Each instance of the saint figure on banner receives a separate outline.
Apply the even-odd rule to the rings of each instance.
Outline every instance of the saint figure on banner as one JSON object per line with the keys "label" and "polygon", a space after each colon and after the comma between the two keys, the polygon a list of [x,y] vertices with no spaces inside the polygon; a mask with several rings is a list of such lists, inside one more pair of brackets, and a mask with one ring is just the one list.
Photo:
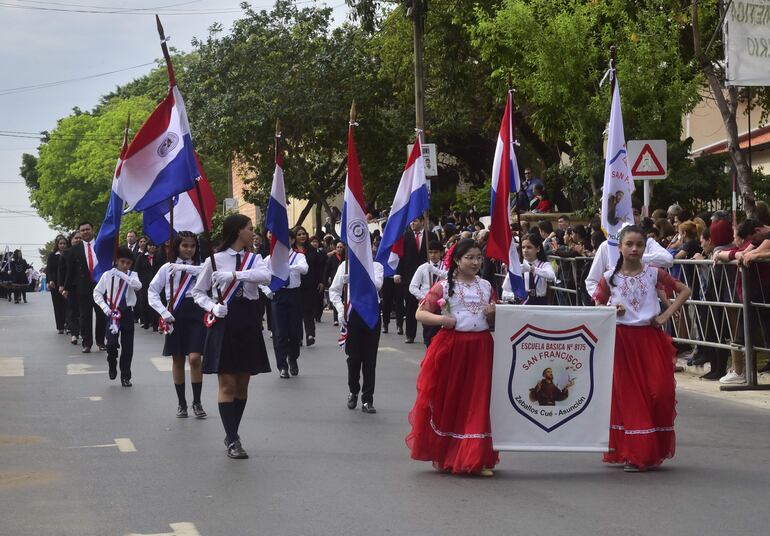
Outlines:
{"label": "saint figure on banner", "polygon": [[561,389],[554,381],[554,370],[550,367],[543,369],[542,377],[533,388],[530,389],[529,397],[531,401],[536,403],[541,406],[555,406],[557,401],[564,401],[569,395],[569,390],[574,384],[574,379],[569,379]]}

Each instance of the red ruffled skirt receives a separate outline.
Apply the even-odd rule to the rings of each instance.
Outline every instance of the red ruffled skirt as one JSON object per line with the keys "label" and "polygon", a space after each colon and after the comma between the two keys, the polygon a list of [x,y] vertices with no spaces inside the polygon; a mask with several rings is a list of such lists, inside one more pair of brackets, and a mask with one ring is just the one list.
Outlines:
{"label": "red ruffled skirt", "polygon": [[493,342],[490,332],[459,332],[442,328],[433,339],[426,353],[417,380],[417,398],[408,418],[412,428],[406,439],[407,446],[411,449],[411,457],[416,460],[431,461],[436,469],[454,473],[478,473],[481,469],[494,467],[499,461],[498,453],[492,449],[491,429],[489,412],[492,374]]}
{"label": "red ruffled skirt", "polygon": [[635,327],[618,325],[616,331],[615,352],[609,438],[609,452],[603,456],[606,463],[630,463],[642,469],[660,465],[664,459],[671,458],[675,455],[675,441],[674,422],[676,411],[674,368],[675,350],[670,337],[661,330],[650,326]]}

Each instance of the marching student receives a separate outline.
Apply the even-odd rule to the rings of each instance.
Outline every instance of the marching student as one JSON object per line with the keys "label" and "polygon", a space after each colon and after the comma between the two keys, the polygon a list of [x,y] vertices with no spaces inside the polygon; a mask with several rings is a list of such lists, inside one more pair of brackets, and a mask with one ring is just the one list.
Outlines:
{"label": "marching student", "polygon": [[150,283],[157,273],[163,263],[159,257],[158,252],[158,248],[151,239],[147,239],[146,246],[146,252],[136,256],[136,270],[142,285],[139,298],[139,307],[140,311],[142,328],[145,329],[152,327],[153,332],[157,332],[159,316],[155,310],[150,306],[148,298],[148,291]]}
{"label": "marching student", "polygon": [[142,286],[136,273],[130,271],[135,256],[127,247],[120,247],[117,251],[115,267],[103,273],[93,292],[93,301],[104,313],[109,323],[106,335],[107,348],[107,360],[109,368],[109,378],[113,381],[117,376],[118,353],[120,347],[120,363],[121,383],[123,387],[131,387],[131,365],[133,353],[134,323],[134,307],[136,303],[136,293]]}
{"label": "marching student", "polygon": [[315,325],[319,294],[322,288],[322,278],[325,265],[325,255],[319,253],[316,247],[312,245],[308,234],[304,227],[298,226],[294,229],[296,236],[295,250],[304,256],[309,269],[301,277],[300,287],[301,291],[300,296],[303,323],[305,335],[305,341],[308,347],[314,345],[316,332]]}
{"label": "marching student", "polygon": [[[551,264],[547,259],[543,244],[543,239],[539,234],[531,233],[523,237],[521,246],[522,252],[522,269],[527,297],[522,303],[526,305],[547,305],[547,298],[548,284],[556,281],[556,276]],[[517,299],[512,290],[509,277],[507,273],[503,284],[502,301],[513,302]]]}
{"label": "marching student", "polygon": [[[409,291],[418,301],[422,301],[436,282],[447,277],[447,272],[443,260],[443,247],[439,241],[431,241],[428,246],[428,251],[429,261],[419,266],[409,286]],[[423,338],[425,346],[429,346],[432,339],[439,330],[438,326],[423,325]]]}
{"label": "marching student", "polygon": [[65,315],[67,331],[71,337],[70,340],[71,344],[77,345],[79,336],[79,313],[78,294],[76,291],[68,294],[65,290],[65,283],[67,279],[68,268],[73,251],[81,242],[81,236],[79,231],[74,231],[69,238],[69,247],[62,252],[61,259],[58,266],[58,274],[57,279],[58,289],[58,293],[64,297],[66,311]]}
{"label": "marching student", "polygon": [[58,235],[55,240],[53,251],[48,255],[45,270],[48,290],[50,290],[57,332],[64,335],[66,308],[66,300],[59,292],[59,266],[63,259],[62,254],[67,249],[68,245],[67,239],[62,235]]}
{"label": "marching student", "polygon": [[[202,380],[201,359],[206,333],[203,320],[205,312],[194,302],[191,290],[203,268],[200,264],[198,239],[196,235],[189,231],[179,231],[173,242],[170,262],[163,265],[150,283],[148,290],[148,300],[150,305],[161,317],[166,335],[162,355],[172,357],[172,378],[178,398],[177,418],[188,418],[187,403],[185,393],[185,357],[189,355],[191,385],[193,394],[192,410],[196,418],[202,419],[207,417],[201,402]],[[167,306],[163,304],[160,297],[161,291],[165,294]]]}
{"label": "marching student", "polygon": [[94,333],[92,329],[94,312],[96,312],[95,329],[95,339],[99,350],[105,350],[104,341],[106,325],[106,321],[99,308],[94,301],[93,294],[95,283],[93,279],[94,270],[98,263],[93,242],[94,236],[93,227],[90,222],[82,222],[79,227],[81,241],[76,246],[73,240],[73,247],[68,259],[63,295],[67,298],[72,293],[76,294],[79,313],[78,325],[80,333],[83,353],[90,353],[94,342]]}
{"label": "marching student", "polygon": [[489,410],[492,374],[493,342],[490,329],[494,321],[496,296],[491,284],[478,276],[484,258],[479,246],[473,239],[461,239],[450,251],[451,262],[447,278],[434,285],[419,306],[416,319],[424,324],[442,327],[428,348],[417,379],[417,397],[409,416],[412,429],[406,439],[413,459],[433,462],[435,469],[444,472],[477,474],[483,476],[493,476],[493,468],[498,462],[498,453],[492,449],[491,427]]}
{"label": "marching student", "polygon": [[[217,374],[219,383],[218,399],[220,415],[226,435],[227,457],[239,459],[249,458],[241,444],[238,430],[247,401],[250,376],[271,371],[262,333],[257,324],[258,300],[258,285],[270,283],[271,274],[262,256],[249,252],[254,236],[253,224],[249,218],[240,214],[233,214],[224,219],[222,234],[223,240],[213,257],[217,269],[213,271],[212,258],[207,259],[192,292],[195,302],[208,313],[206,318],[207,330],[204,348],[202,368],[204,374]],[[213,291],[213,299],[208,295]]]}
{"label": "marching student", "polygon": [[[272,338],[277,367],[281,378],[286,379],[299,374],[298,360],[303,331],[303,300],[301,288],[301,277],[308,272],[309,267],[304,254],[293,248],[289,258],[289,264],[290,272],[289,283],[284,287],[273,293],[266,287],[261,288],[272,301]],[[295,230],[289,230],[289,241],[290,247],[294,248],[296,240]],[[267,256],[266,261],[269,268],[271,257]]]}
{"label": "marching student", "polygon": [[[600,280],[593,298],[596,304],[616,306],[617,320],[610,423],[609,452],[604,455],[604,462],[625,464],[624,471],[639,472],[660,465],[664,459],[673,457],[675,452],[674,420],[676,412],[674,369],[675,350],[670,336],[661,329],[676,311],[680,309],[690,295],[690,289],[665,271],[647,264],[642,261],[646,246],[646,238],[641,226],[626,226],[619,234],[619,259],[614,269],[606,271]],[[658,295],[666,296],[672,291],[677,293],[676,298],[662,313]]]}
{"label": "marching student", "polygon": [[[343,288],[348,282],[348,275],[346,271],[347,261],[342,261],[337,270],[329,290],[329,298],[338,313],[338,319],[345,329],[347,334],[344,340],[344,347],[347,358],[349,394],[347,400],[347,407],[352,410],[356,408],[359,392],[361,392],[362,412],[370,414],[377,413],[373,403],[376,374],[376,362],[380,336],[381,322],[379,318],[377,324],[371,329],[352,307],[346,315],[343,299]],[[382,287],[384,270],[382,265],[374,260],[374,285],[379,296],[379,292]],[[361,377],[363,377],[363,386],[360,385]]]}

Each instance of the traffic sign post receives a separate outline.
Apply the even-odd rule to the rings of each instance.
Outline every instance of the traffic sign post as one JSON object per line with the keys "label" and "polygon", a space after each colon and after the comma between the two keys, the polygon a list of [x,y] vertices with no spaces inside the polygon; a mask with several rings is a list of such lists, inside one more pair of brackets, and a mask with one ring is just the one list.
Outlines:
{"label": "traffic sign post", "polygon": [[666,140],[629,140],[627,143],[628,157],[631,164],[630,171],[634,180],[643,180],[644,186],[644,198],[643,215],[648,217],[651,192],[649,180],[664,180],[667,175],[667,147]]}

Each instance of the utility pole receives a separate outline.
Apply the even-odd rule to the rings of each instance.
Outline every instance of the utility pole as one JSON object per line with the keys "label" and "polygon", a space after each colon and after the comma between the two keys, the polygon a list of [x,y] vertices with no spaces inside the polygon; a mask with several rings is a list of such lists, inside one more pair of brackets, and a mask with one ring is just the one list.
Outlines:
{"label": "utility pole", "polygon": [[424,58],[423,39],[424,25],[427,9],[427,0],[405,0],[406,16],[411,18],[413,22],[414,62],[414,66],[415,80],[414,84],[415,92],[415,125],[417,129],[424,130]]}

